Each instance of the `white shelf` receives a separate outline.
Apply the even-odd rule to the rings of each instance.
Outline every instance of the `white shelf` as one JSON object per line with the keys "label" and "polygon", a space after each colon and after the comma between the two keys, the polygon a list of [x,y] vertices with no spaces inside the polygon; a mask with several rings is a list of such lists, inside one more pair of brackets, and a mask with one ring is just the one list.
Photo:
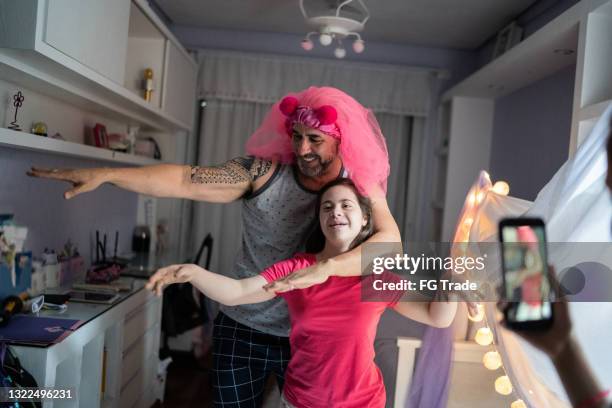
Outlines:
{"label": "white shelf", "polygon": [[[549,76],[565,67],[575,64],[577,56],[579,24],[584,12],[584,3],[580,2],[527,38],[449,90],[444,94],[443,99],[448,100],[456,96],[461,96],[485,98],[495,98],[504,96]],[[572,50],[571,55],[565,55],[561,52],[556,50]]]}
{"label": "white shelf", "polygon": [[0,146],[18,149],[50,153],[62,156],[91,159],[111,162],[119,164],[125,164],[139,166],[158,164],[162,162],[161,161],[139,156],[117,152],[109,150],[81,144],[34,135],[24,132],[16,131],[4,128],[0,128]]}
{"label": "white shelf", "polygon": [[[44,47],[49,56],[30,50],[0,49],[0,78],[7,81],[93,112],[98,113],[113,119],[141,125],[141,129],[162,131],[169,130],[190,130],[189,126],[171,117],[160,109],[152,106],[134,93],[92,70],[86,74],[78,72],[88,69],[50,47]],[[57,63],[52,59],[62,59],[62,64]]]}
{"label": "white shelf", "polygon": [[579,121],[590,120],[594,120],[598,118],[602,115],[606,108],[612,104],[612,99],[598,103],[592,105],[586,106],[580,110],[579,115]]}

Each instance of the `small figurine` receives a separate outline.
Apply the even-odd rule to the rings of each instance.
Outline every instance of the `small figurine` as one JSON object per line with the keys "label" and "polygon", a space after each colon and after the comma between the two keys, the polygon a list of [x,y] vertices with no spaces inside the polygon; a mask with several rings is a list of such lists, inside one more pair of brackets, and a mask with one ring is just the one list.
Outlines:
{"label": "small figurine", "polygon": [[152,99],[152,93],[154,89],[153,86],[153,70],[150,68],[148,68],[144,70],[144,97],[145,101],[150,102]]}
{"label": "small figurine", "polygon": [[18,131],[22,131],[18,124],[17,122],[17,118],[18,110],[22,105],[25,98],[21,92],[22,91],[18,91],[14,96],[13,94],[13,105],[15,108],[15,112],[14,121],[10,123],[10,124],[8,128],[12,130]]}
{"label": "small figurine", "polygon": [[47,125],[43,122],[37,122],[32,125],[31,132],[33,134],[46,137],[48,136],[47,129]]}

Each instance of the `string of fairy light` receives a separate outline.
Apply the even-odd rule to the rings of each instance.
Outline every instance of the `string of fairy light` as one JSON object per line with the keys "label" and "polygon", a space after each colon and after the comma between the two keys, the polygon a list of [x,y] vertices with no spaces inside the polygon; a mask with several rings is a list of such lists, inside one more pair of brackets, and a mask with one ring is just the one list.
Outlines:
{"label": "string of fairy light", "polygon": [[[468,319],[476,323],[482,322],[483,326],[478,329],[474,337],[475,342],[484,347],[492,346],[494,350],[490,350],[484,353],[482,361],[485,368],[492,371],[502,370],[502,375],[498,376],[494,383],[494,388],[497,393],[506,396],[510,395],[515,392],[507,372],[503,364],[502,359],[494,340],[494,334],[488,322],[483,304],[477,304],[477,313],[473,315],[468,314]],[[489,174],[483,171],[479,179],[480,183],[471,188],[467,195],[461,220],[453,241],[455,243],[469,243],[470,233],[476,212],[486,195],[489,191],[506,196],[509,192],[509,185],[503,181],[499,181],[492,185]],[[523,400],[519,398],[511,403],[510,408],[528,408]],[[466,247],[462,247],[462,251],[466,251]]]}

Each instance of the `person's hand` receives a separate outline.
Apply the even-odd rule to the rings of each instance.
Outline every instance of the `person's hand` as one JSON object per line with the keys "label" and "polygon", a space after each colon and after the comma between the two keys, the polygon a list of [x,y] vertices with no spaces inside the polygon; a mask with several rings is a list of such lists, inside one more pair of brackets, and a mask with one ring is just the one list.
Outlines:
{"label": "person's hand", "polygon": [[172,284],[189,282],[198,271],[202,269],[202,268],[194,264],[177,264],[165,267],[158,270],[150,277],[145,287],[147,289],[155,292],[157,296],[161,296],[163,287]]}
{"label": "person's hand", "polygon": [[73,188],[67,190],[64,194],[64,199],[69,199],[74,197],[79,194],[94,190],[104,183],[103,172],[101,169],[50,169],[33,167],[27,173],[28,176],[64,181],[72,184]]}
{"label": "person's hand", "polygon": [[[553,312],[553,323],[551,327],[545,331],[515,330],[509,328],[504,319],[500,323],[503,327],[514,332],[531,344],[549,356],[553,361],[563,350],[567,346],[571,339],[572,325],[569,313],[567,301],[561,297],[551,304]],[[553,267],[549,265],[549,272],[551,288],[556,294],[561,294],[560,287]],[[500,301],[497,307],[502,311],[507,307],[508,302]]]}
{"label": "person's hand", "polygon": [[281,279],[271,282],[263,286],[263,289],[269,292],[281,293],[296,289],[302,289],[323,283],[330,277],[318,263],[307,268],[301,269]]}

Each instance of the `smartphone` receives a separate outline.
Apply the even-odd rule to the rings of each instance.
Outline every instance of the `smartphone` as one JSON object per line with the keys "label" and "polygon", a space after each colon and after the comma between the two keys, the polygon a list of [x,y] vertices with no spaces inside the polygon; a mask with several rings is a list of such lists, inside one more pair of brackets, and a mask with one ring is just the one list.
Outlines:
{"label": "smartphone", "polygon": [[547,255],[547,244],[544,221],[538,218],[509,218],[499,221],[499,237],[501,244],[502,270],[503,276],[503,299],[507,301],[508,305],[504,311],[506,323],[511,328],[519,330],[538,329],[545,329],[551,326],[553,321],[553,313],[551,299],[551,289]]}
{"label": "smartphone", "polygon": [[72,291],[69,293],[71,302],[81,302],[92,303],[107,304],[111,304],[118,299],[119,295],[115,293],[90,292],[84,291]]}

